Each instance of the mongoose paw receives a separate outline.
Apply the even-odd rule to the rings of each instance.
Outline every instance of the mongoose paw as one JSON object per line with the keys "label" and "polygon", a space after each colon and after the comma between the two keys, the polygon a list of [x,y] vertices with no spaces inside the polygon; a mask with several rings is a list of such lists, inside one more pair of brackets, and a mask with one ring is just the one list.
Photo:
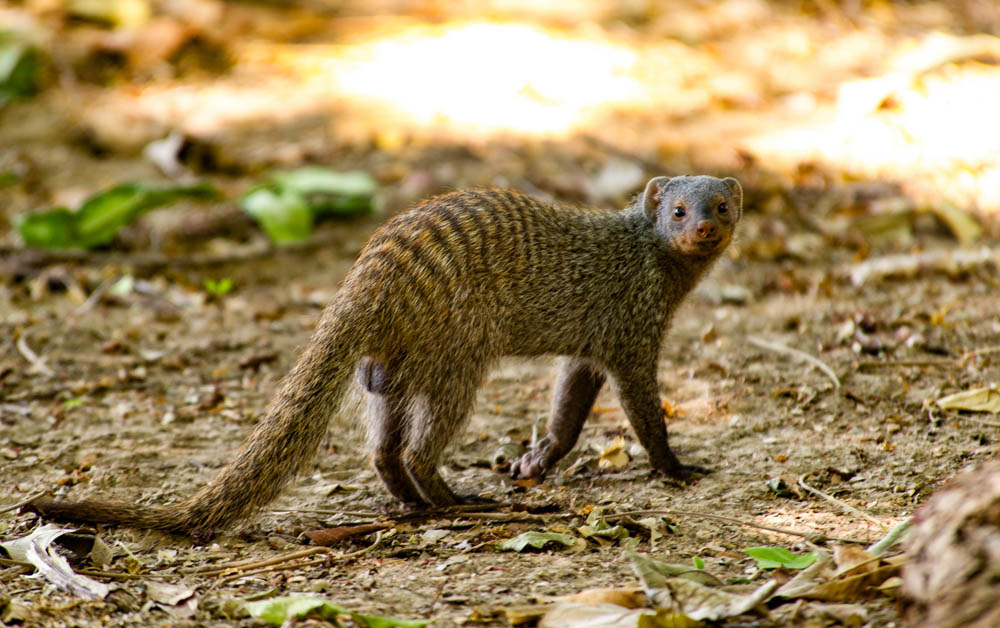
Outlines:
{"label": "mongoose paw", "polygon": [[655,468],[653,472],[662,474],[672,479],[683,481],[694,479],[695,475],[706,475],[714,472],[712,468],[699,465],[689,464],[678,464],[667,468]]}
{"label": "mongoose paw", "polygon": [[497,500],[478,494],[472,493],[470,494],[456,494],[455,497],[458,504],[465,505],[481,505],[498,504]]}
{"label": "mongoose paw", "polygon": [[536,479],[540,481],[544,478],[548,470],[548,460],[551,444],[546,437],[531,447],[531,449],[523,454],[520,458],[513,462],[511,468],[511,477],[515,479]]}

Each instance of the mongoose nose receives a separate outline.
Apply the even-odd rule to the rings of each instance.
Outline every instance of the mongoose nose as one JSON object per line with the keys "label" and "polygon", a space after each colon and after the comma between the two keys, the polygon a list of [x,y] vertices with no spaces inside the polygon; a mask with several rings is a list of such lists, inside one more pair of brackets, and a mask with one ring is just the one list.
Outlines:
{"label": "mongoose nose", "polygon": [[710,239],[716,236],[717,232],[717,226],[715,222],[706,220],[707,221],[701,221],[697,226],[697,233],[700,238],[705,239]]}

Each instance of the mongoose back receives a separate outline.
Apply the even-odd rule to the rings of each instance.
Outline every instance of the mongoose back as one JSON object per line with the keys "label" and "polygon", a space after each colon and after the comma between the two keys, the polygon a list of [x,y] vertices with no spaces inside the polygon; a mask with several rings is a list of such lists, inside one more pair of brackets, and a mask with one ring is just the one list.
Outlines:
{"label": "mongoose back", "polygon": [[669,447],[656,379],[658,351],[674,310],[729,243],[742,212],[742,190],[737,180],[698,176],[654,177],[634,202],[621,211],[556,207],[509,190],[459,191],[428,200],[388,222],[371,238],[323,315],[309,343],[233,461],[195,495],[172,507],[148,507],[118,502],[37,500],[31,508],[48,518],[207,534],[246,520],[277,496],[285,484],[307,464],[323,439],[330,419],[355,379],[367,393],[369,438],[376,468],[388,491],[400,501],[417,505],[446,506],[475,498],[454,494],[437,470],[441,455],[472,410],[475,393],[490,367],[502,356],[560,355],[566,358],[558,375],[547,434],[513,465],[514,477],[541,477],[574,446],[601,386],[611,377],[626,414],[654,469],[680,479],[702,469],[681,463]]}

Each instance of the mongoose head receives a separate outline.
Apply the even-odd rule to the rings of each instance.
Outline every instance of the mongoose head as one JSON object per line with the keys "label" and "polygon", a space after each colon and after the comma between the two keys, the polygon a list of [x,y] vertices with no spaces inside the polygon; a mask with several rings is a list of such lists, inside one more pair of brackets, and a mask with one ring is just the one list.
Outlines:
{"label": "mongoose head", "polygon": [[741,219],[743,194],[739,182],[733,178],[721,179],[709,176],[686,176],[670,177],[662,176],[649,181],[640,200],[646,217],[654,227],[665,247],[690,257],[714,257],[723,251],[731,241],[736,223]]}

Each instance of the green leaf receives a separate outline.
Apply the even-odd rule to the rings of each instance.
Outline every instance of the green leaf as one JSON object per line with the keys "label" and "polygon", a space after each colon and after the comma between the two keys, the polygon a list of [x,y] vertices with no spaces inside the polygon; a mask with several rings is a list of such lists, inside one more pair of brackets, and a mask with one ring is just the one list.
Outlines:
{"label": "green leaf", "polygon": [[336,195],[344,197],[365,197],[369,198],[374,195],[377,190],[377,185],[374,179],[368,173],[360,171],[344,172],[339,172],[320,167],[308,166],[291,171],[278,172],[272,176],[275,184],[286,189],[294,190],[304,196],[317,195]]}
{"label": "green leaf", "polygon": [[329,621],[335,626],[342,626],[337,620],[340,615],[349,615],[355,624],[369,628],[422,628],[428,624],[430,620],[407,620],[365,615],[344,608],[323,598],[311,596],[291,596],[246,603],[246,609],[250,615],[276,625],[280,625],[292,618],[303,618],[312,614],[317,615]]}
{"label": "green leaf", "polygon": [[313,222],[313,214],[304,197],[297,192],[272,186],[262,186],[251,190],[239,202],[240,207],[257,221],[271,240],[279,244],[293,243],[307,239],[312,232]]}
{"label": "green leaf", "polygon": [[373,208],[373,198],[377,190],[377,182],[366,172],[338,172],[310,165],[296,170],[273,173],[270,182],[251,188],[239,202],[240,207],[257,221],[271,240],[280,244],[294,243],[307,239],[311,233],[315,221],[326,217],[347,218],[371,212]]}
{"label": "green leaf", "polygon": [[783,567],[791,569],[803,569],[813,564],[818,557],[812,552],[797,556],[787,549],[780,547],[765,546],[748,548],[744,551],[757,560],[757,567],[761,569],[773,569]]}
{"label": "green leaf", "polygon": [[346,610],[321,598],[306,596],[297,596],[293,597],[282,597],[247,603],[246,608],[249,614],[276,625],[280,625],[290,618],[303,618],[315,611],[319,616],[332,621],[336,626],[340,625],[336,620],[337,615],[346,614]]}
{"label": "green leaf", "polygon": [[498,546],[500,550],[522,552],[529,547],[541,550],[549,543],[557,543],[567,546],[573,546],[576,540],[573,536],[566,534],[551,532],[545,532],[529,531],[511,539],[503,540]]}
{"label": "green leaf", "polygon": [[705,568],[705,564],[704,560],[697,556],[692,557],[693,564],[696,569],[702,570]]}
{"label": "green leaf", "polygon": [[218,297],[224,296],[229,293],[234,285],[232,279],[228,278],[224,278],[217,280],[206,278],[203,283],[207,292],[213,296]]}
{"label": "green leaf", "polygon": [[140,183],[124,183],[88,198],[75,213],[63,208],[16,218],[15,222],[22,237],[28,246],[50,249],[80,248],[89,249],[109,243],[121,228],[146,211],[185,198],[211,200],[218,197],[218,192],[209,184],[158,187]]}
{"label": "green leaf", "polygon": [[422,628],[430,623],[430,620],[409,620],[366,615],[352,612],[351,616],[355,623],[368,628]]}
{"label": "green leaf", "polygon": [[38,86],[38,77],[42,64],[42,55],[37,49],[10,33],[0,31],[0,108],[12,100],[28,98],[36,93]]}
{"label": "green leaf", "polygon": [[65,208],[57,208],[47,212],[25,216],[21,215],[14,217],[14,224],[27,246],[51,249],[63,249],[73,247],[76,240],[76,214]]}

